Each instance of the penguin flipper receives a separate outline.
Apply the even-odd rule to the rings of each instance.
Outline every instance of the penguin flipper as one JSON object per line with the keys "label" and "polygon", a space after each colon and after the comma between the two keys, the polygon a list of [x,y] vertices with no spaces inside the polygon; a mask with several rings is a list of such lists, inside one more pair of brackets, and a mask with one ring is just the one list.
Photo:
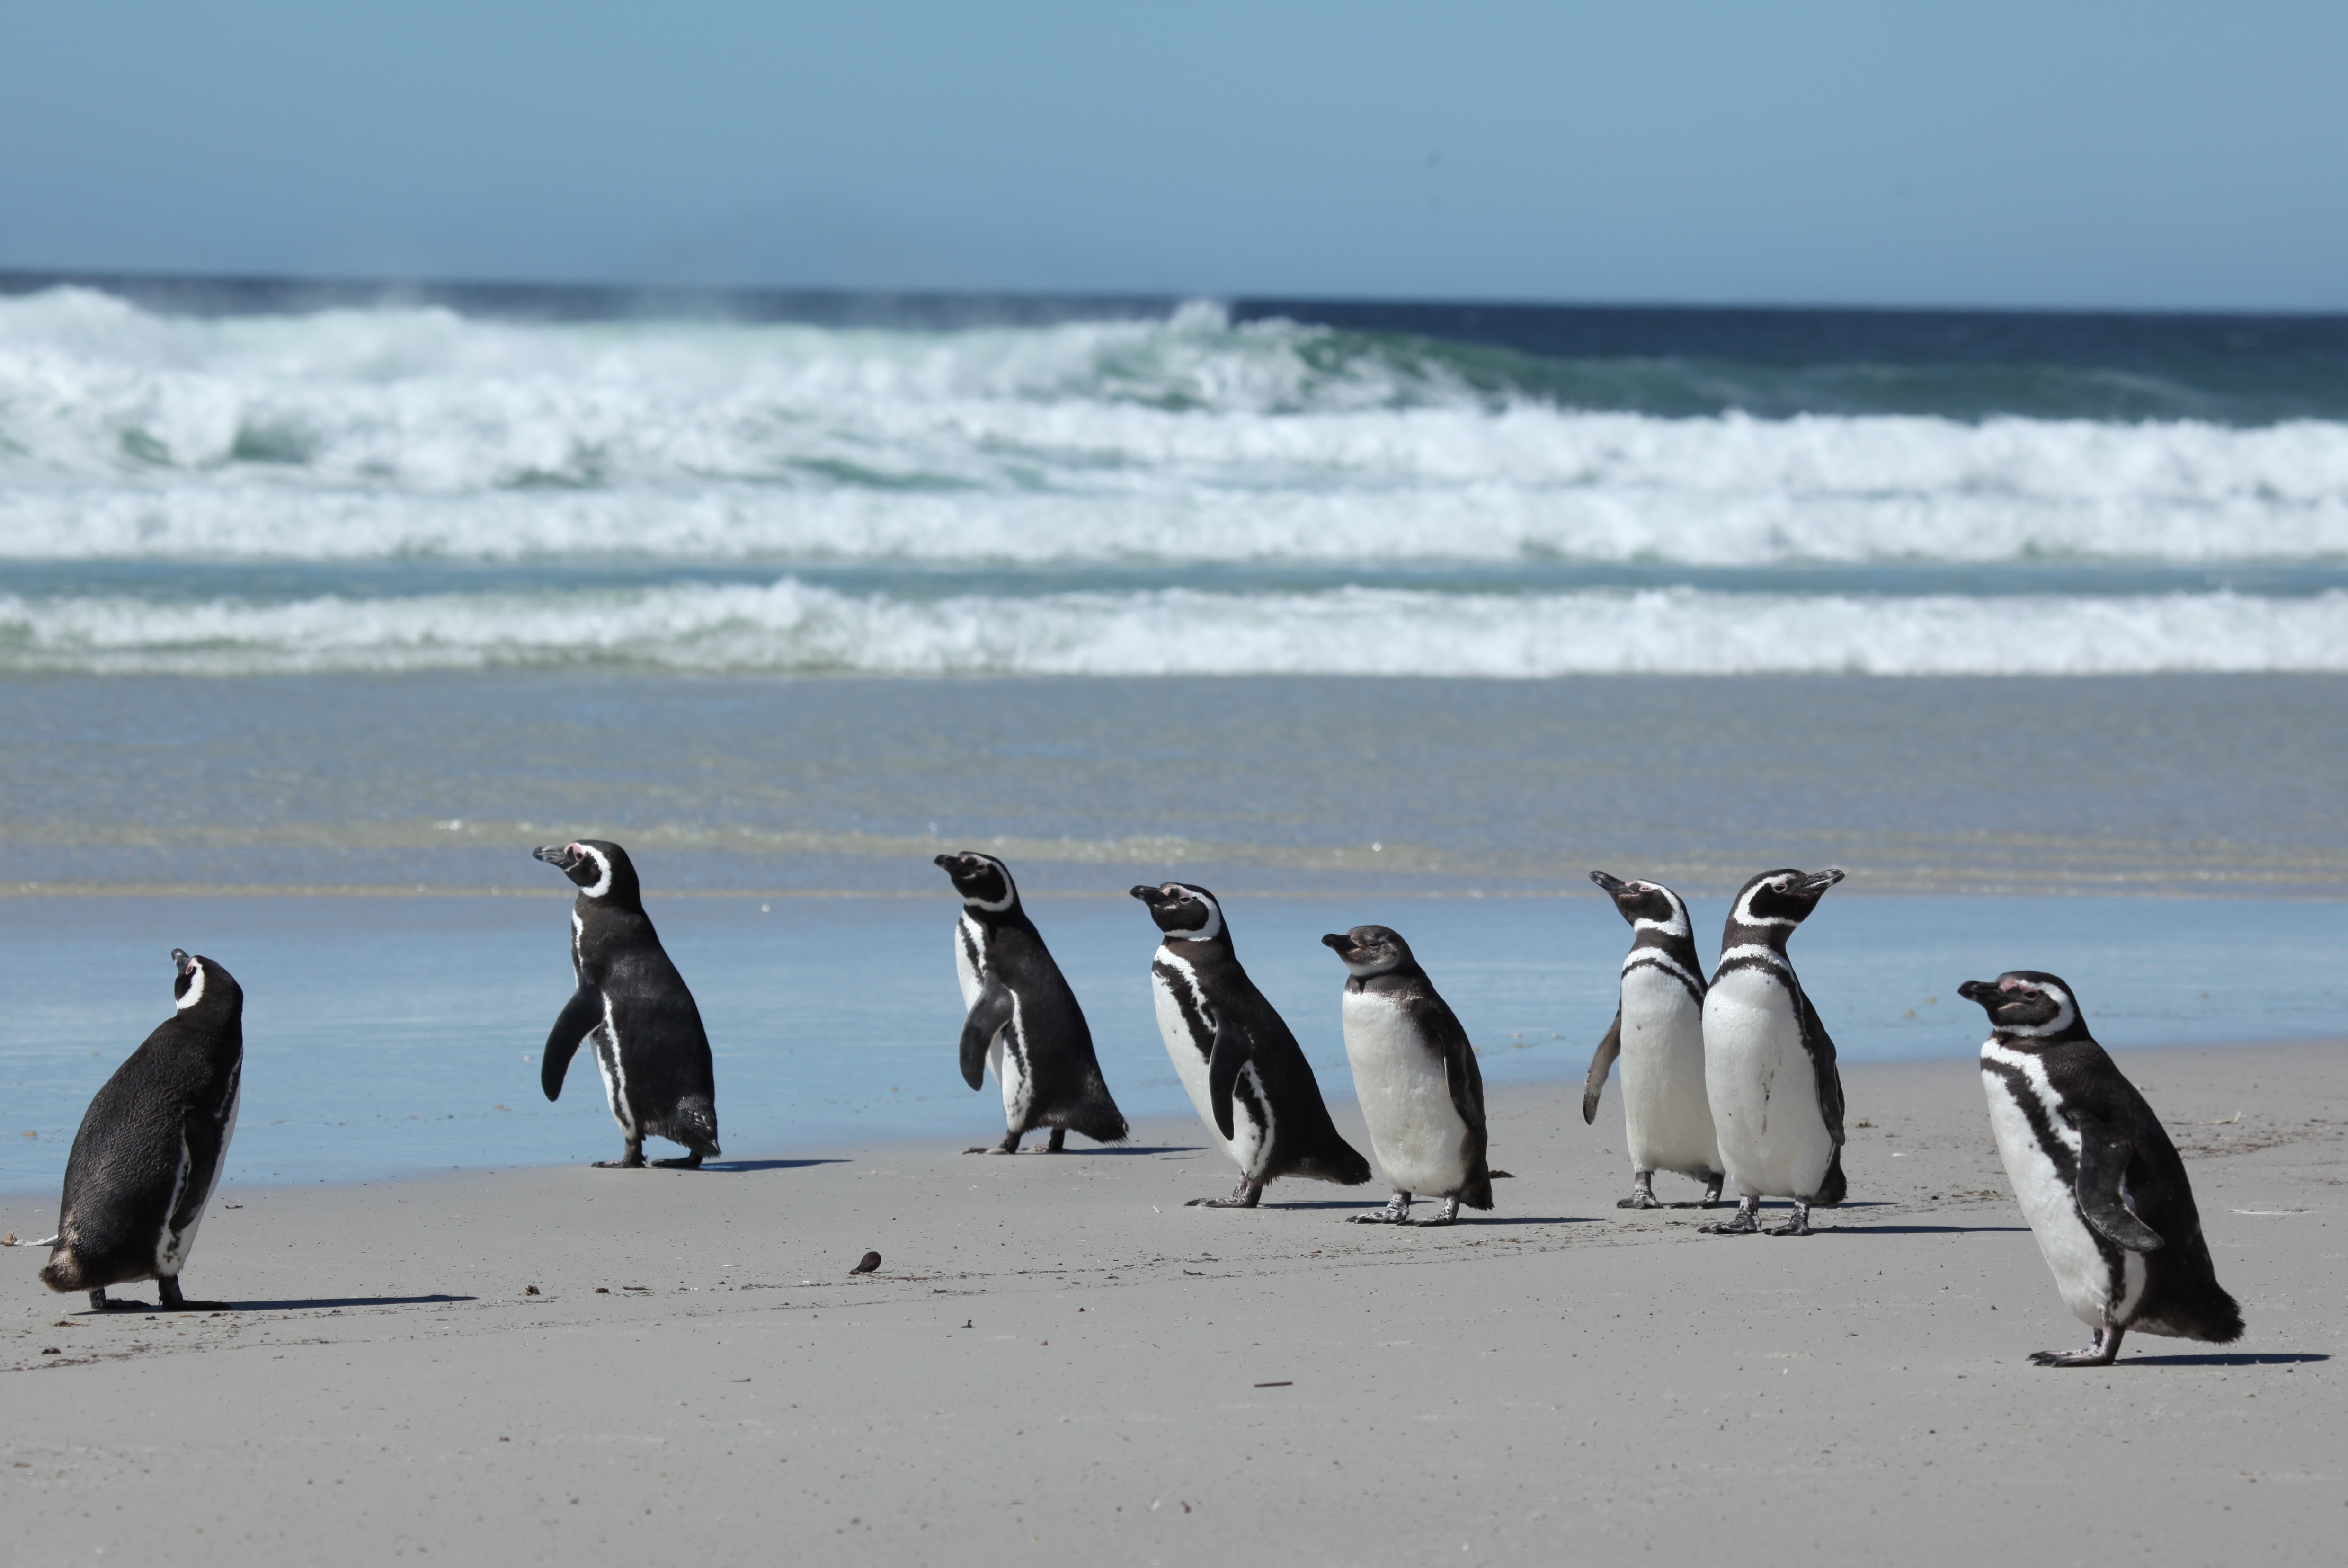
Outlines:
{"label": "penguin flipper", "polygon": [[549,1101],[558,1100],[569,1064],[583,1040],[602,1020],[602,1000],[600,989],[583,985],[577,989],[558,1016],[541,1053],[541,1088]]}
{"label": "penguin flipper", "polygon": [[1818,1105],[1831,1140],[1838,1150],[1845,1141],[1845,1100],[1837,1061],[1835,1047],[1805,990],[1800,995],[1802,1039],[1814,1068]]}
{"label": "penguin flipper", "polygon": [[998,980],[989,976],[968,1012],[960,1043],[960,1068],[967,1085],[974,1091],[983,1088],[986,1057],[997,1032],[1013,1020],[1014,1006],[1013,993]]}
{"label": "penguin flipper", "polygon": [[2127,1208],[2121,1189],[2134,1147],[2115,1128],[2084,1116],[2076,1119],[2081,1140],[2075,1197],[2082,1216],[2097,1233],[2129,1252],[2147,1253],[2164,1246],[2164,1238]]}
{"label": "penguin flipper", "polygon": [[1621,1012],[1618,1005],[1617,1014],[1593,1056],[1586,1077],[1582,1108],[1585,1124],[1593,1123],[1604,1086],[1621,1050]]}
{"label": "penguin flipper", "polygon": [[1208,1078],[1208,1098],[1218,1130],[1226,1140],[1234,1137],[1235,1126],[1232,1099],[1241,1072],[1251,1056],[1249,1038],[1225,1016],[1219,1018],[1210,1057]]}

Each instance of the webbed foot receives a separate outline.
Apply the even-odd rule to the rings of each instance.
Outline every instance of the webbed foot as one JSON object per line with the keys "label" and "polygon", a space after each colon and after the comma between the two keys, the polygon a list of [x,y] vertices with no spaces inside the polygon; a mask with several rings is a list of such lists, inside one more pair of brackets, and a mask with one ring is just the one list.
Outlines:
{"label": "webbed foot", "polygon": [[697,1170],[701,1168],[704,1157],[699,1151],[682,1157],[658,1159],[648,1163],[654,1168],[681,1170]]}
{"label": "webbed foot", "polygon": [[143,1303],[112,1300],[107,1295],[104,1287],[89,1291],[88,1295],[91,1310],[98,1312],[141,1311],[147,1310]]}
{"label": "webbed foot", "polygon": [[1188,1200],[1185,1206],[1250,1209],[1257,1206],[1262,1189],[1262,1185],[1242,1179],[1231,1195],[1222,1198]]}
{"label": "webbed foot", "polygon": [[2029,1357],[2034,1365],[2054,1367],[2108,1366],[2116,1359],[2124,1331],[2107,1325],[2097,1330],[2095,1340],[2084,1350],[2068,1353],[2044,1351],[2034,1353]]}
{"label": "webbed foot", "polygon": [[1431,1227],[1449,1226],[1456,1222],[1460,1205],[1457,1197],[1451,1197],[1444,1200],[1436,1215],[1431,1218],[1406,1222],[1416,1226]]}
{"label": "webbed foot", "polygon": [[1706,1179],[1706,1186],[1700,1206],[1707,1209],[1716,1205],[1720,1202],[1725,1181],[1725,1172],[1712,1172]]}
{"label": "webbed foot", "polygon": [[1381,1210],[1348,1216],[1346,1222],[1361,1224],[1409,1224],[1408,1214],[1412,1201],[1409,1193],[1397,1191],[1386,1207]]}
{"label": "webbed foot", "polygon": [[623,1158],[617,1161],[595,1161],[592,1168],[601,1169],[644,1169],[645,1164],[641,1141],[631,1141],[626,1145]]}
{"label": "webbed foot", "polygon": [[1629,1198],[1617,1201],[1616,1207],[1621,1209],[1638,1210],[1659,1208],[1665,1206],[1654,1197],[1652,1188],[1653,1172],[1648,1171],[1634,1171],[1632,1190]]}
{"label": "webbed foot", "polygon": [[1793,1201],[1793,1214],[1786,1224],[1767,1229],[1766,1233],[1775,1236],[1807,1236],[1812,1233],[1808,1220],[1810,1202],[1807,1200],[1797,1198]]}
{"label": "webbed foot", "polygon": [[1735,1214],[1725,1222],[1701,1227],[1702,1233],[1728,1235],[1758,1233],[1759,1228],[1758,1220],[1759,1200],[1756,1195],[1740,1198]]}

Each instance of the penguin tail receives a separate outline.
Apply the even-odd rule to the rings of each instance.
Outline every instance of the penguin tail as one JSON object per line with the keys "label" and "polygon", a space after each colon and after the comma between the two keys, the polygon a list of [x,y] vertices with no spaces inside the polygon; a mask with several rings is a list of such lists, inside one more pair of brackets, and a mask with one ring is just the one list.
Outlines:
{"label": "penguin tail", "polygon": [[39,1274],[40,1279],[57,1293],[68,1293],[89,1288],[80,1260],[70,1248],[59,1250]]}
{"label": "penguin tail", "polygon": [[1479,1175],[1456,1195],[1465,1207],[1481,1211],[1489,1211],[1495,1206],[1489,1175]]}
{"label": "penguin tail", "polygon": [[1372,1180],[1373,1172],[1367,1159],[1340,1138],[1332,1138],[1332,1147],[1323,1149],[1295,1162],[1292,1171],[1298,1175],[1347,1186],[1365,1184]]}
{"label": "penguin tail", "polygon": [[1848,1185],[1841,1161],[1842,1149],[1838,1143],[1834,1149],[1828,1168],[1818,1191],[1811,1201],[1815,1205],[1831,1207],[1841,1205],[1847,1196]]}

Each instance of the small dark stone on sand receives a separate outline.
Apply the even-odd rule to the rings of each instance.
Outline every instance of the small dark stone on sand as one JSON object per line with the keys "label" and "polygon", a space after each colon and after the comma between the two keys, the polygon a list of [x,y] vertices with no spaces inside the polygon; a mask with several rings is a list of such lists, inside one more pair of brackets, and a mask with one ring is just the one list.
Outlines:
{"label": "small dark stone on sand", "polygon": [[881,1265],[881,1255],[876,1251],[868,1251],[850,1273],[853,1274],[861,1274],[873,1273]]}

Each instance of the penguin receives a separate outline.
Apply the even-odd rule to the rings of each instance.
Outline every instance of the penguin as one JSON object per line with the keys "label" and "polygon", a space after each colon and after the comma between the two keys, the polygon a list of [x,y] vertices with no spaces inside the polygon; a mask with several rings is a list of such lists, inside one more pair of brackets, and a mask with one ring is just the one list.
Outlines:
{"label": "penguin", "polygon": [[1704,1227],[1711,1234],[1754,1233],[1762,1196],[1791,1197],[1794,1217],[1772,1235],[1807,1235],[1812,1204],[1838,1205],[1848,1191],[1840,1158],[1844,1134],[1844,1098],[1832,1043],[1785,953],[1792,933],[1845,873],[1831,867],[1816,874],[1787,869],[1759,873],[1740,890],[1726,924],[1719,964],[1702,1005],[1706,1091],[1726,1176],[1740,1194],[1737,1214],[1725,1224]]}
{"label": "penguin", "polygon": [[1993,981],[1966,982],[1958,993],[1985,1008],[1993,1030],[1979,1057],[1993,1130],[2012,1186],[2066,1306],[2094,1331],[2090,1346],[2074,1353],[2037,1352],[2031,1360],[2044,1367],[2108,1366],[2127,1330],[2225,1344],[2238,1339],[2245,1327],[2238,1304],[2218,1283],[2183,1162],[2152,1109],[2093,1037],[2069,985],[2050,973],[2013,970]]}
{"label": "penguin", "polygon": [[239,985],[216,961],[173,948],[175,1013],[154,1030],[98,1091],[77,1129],[66,1170],[58,1229],[41,1277],[55,1292],[87,1291],[93,1310],[133,1307],[107,1298],[108,1286],[152,1278],[164,1310],[219,1309],[221,1304],[185,1300],[178,1279],[192,1252],[201,1220],[224,1167],[241,1102],[242,995]]}
{"label": "penguin", "polygon": [[559,1015],[541,1054],[541,1086],[550,1102],[559,1098],[568,1066],[582,1041],[591,1040],[612,1111],[624,1138],[624,1156],[616,1161],[595,1161],[596,1168],[643,1169],[644,1138],[661,1136],[687,1148],[686,1157],[650,1161],[660,1168],[698,1169],[705,1159],[719,1155],[711,1047],[693,996],[662,945],[642,903],[638,876],[622,846],[602,840],[540,846],[532,855],[560,870],[579,888],[572,920],[575,991]]}
{"label": "penguin", "polygon": [[1006,1131],[1001,1144],[965,1151],[1013,1155],[1028,1130],[1049,1127],[1047,1152],[1061,1152],[1070,1129],[1101,1143],[1122,1141],[1128,1129],[1105,1084],[1082,1009],[1023,906],[1010,870],[999,860],[973,851],[933,857],[965,901],[955,932],[955,961],[967,1016],[961,1037],[961,1072],[973,1091],[983,1088],[984,1073],[991,1067],[1001,1087]]}
{"label": "penguin", "polygon": [[[1464,1029],[1398,934],[1382,925],[1364,925],[1322,937],[1348,970],[1340,1002],[1344,1037],[1359,1102],[1368,1126],[1377,1164],[1395,1191],[1385,1209],[1349,1217],[1355,1223],[1450,1225],[1463,1204],[1480,1211],[1493,1208],[1482,1086],[1477,1058]],[[1443,1200],[1436,1218],[1413,1222],[1408,1213],[1415,1194]]]}
{"label": "penguin", "polygon": [[1592,1124],[1609,1071],[1621,1056],[1627,1147],[1633,1165],[1632,1191],[1618,1208],[1663,1208],[1652,1191],[1656,1171],[1672,1171],[1705,1183],[1702,1207],[1717,1203],[1725,1179],[1705,1083],[1704,1004],[1706,991],[1686,903],[1673,891],[1656,883],[1619,879],[1594,870],[1590,880],[1608,894],[1635,935],[1622,968],[1617,1015],[1590,1063],[1582,1107],[1585,1122]]}
{"label": "penguin", "polygon": [[1373,1174],[1367,1161],[1335,1130],[1309,1064],[1284,1022],[1239,963],[1220,903],[1203,887],[1171,882],[1131,888],[1165,935],[1150,965],[1156,1014],[1169,1057],[1215,1146],[1231,1157],[1241,1171],[1237,1187],[1227,1198],[1189,1200],[1192,1206],[1253,1208],[1268,1181],[1292,1174],[1350,1186],[1366,1183]]}

